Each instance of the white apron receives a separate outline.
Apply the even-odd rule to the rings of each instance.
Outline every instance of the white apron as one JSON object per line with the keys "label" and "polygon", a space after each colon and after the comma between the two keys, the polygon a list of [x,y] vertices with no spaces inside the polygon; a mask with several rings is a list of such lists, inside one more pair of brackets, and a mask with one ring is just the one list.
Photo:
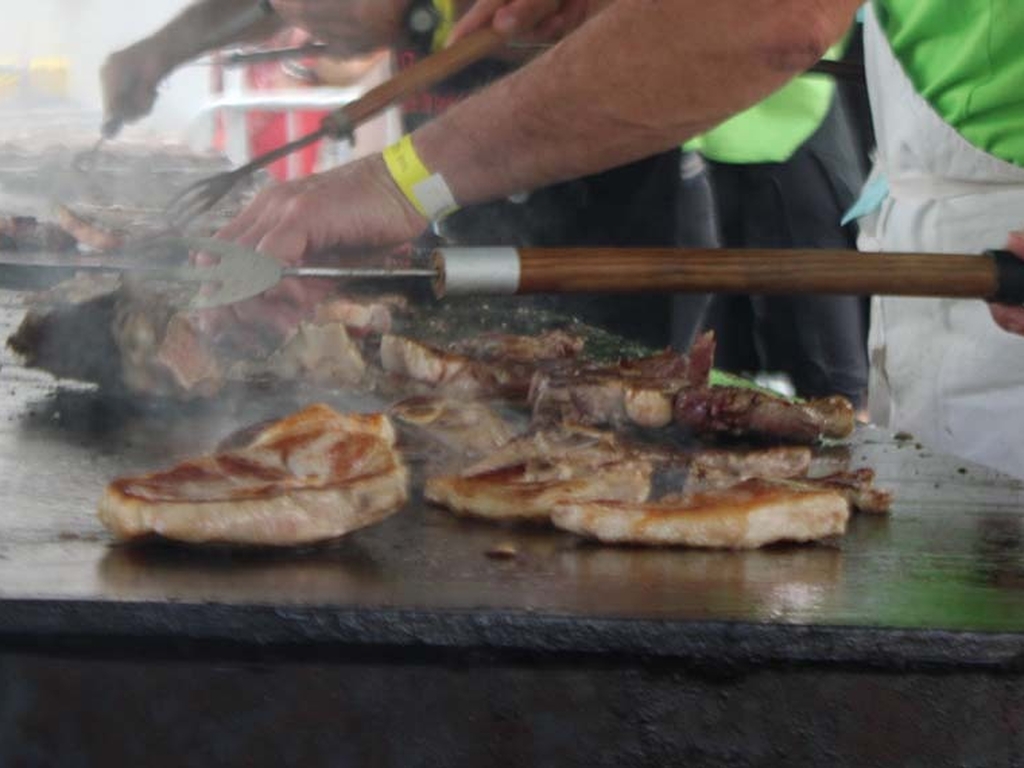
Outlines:
{"label": "white apron", "polygon": [[[980,301],[875,297],[868,348],[872,367],[869,404],[873,421],[894,430],[908,431],[934,450],[977,461],[1024,479],[1024,338],[1002,331],[992,320],[986,304]],[[975,148],[947,124],[916,91],[897,59],[870,9],[865,19],[865,47],[872,111],[879,143],[878,170],[889,178],[890,196],[863,230],[861,250],[981,253],[984,249],[1004,246],[1008,231],[1024,228],[1024,170]]]}

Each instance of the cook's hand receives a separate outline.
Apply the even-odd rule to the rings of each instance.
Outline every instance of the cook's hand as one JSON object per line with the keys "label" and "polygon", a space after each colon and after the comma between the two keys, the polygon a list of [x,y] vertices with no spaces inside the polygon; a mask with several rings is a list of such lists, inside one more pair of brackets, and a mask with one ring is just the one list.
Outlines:
{"label": "cook's hand", "polygon": [[[310,255],[336,249],[368,248],[377,249],[404,244],[421,234],[429,223],[411,205],[392,180],[380,155],[373,155],[321,174],[266,189],[235,219],[216,235],[273,256],[286,265],[299,264]],[[234,325],[251,326],[279,337],[286,336],[337,284],[333,282],[304,279],[287,279],[261,296],[207,313],[199,322],[214,336],[233,332]]]}
{"label": "cook's hand", "polygon": [[159,46],[151,41],[143,41],[111,54],[101,68],[100,76],[103,95],[105,125],[115,126],[142,118],[150,112],[156,99],[158,85],[171,69],[165,65]]}
{"label": "cook's hand", "polygon": [[[1024,307],[1010,305],[990,304],[990,310],[993,318],[1000,327],[1009,332],[1020,335],[1024,335]],[[1024,232],[1013,232],[1010,236],[1006,249],[1012,252],[1024,261]]]}
{"label": "cook's hand", "polygon": [[505,37],[534,42],[549,42],[559,39],[581,25],[588,13],[589,0],[476,0],[472,7],[464,14],[455,26],[449,38],[449,44],[481,28],[491,25]]}
{"label": "cook's hand", "polygon": [[409,0],[271,0],[271,4],[280,16],[291,25],[301,27],[317,38],[335,47],[343,54],[355,54],[366,53],[394,43],[403,25]]}

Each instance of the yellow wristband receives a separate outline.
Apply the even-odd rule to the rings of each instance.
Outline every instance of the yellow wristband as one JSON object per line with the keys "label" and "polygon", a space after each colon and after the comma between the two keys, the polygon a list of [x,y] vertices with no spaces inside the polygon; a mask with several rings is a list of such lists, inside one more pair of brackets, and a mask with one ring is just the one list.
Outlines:
{"label": "yellow wristband", "polygon": [[432,52],[436,52],[444,48],[455,23],[455,7],[454,0],[433,0],[433,5],[438,15],[438,21],[437,26],[434,31],[432,42]]}
{"label": "yellow wristband", "polygon": [[390,174],[395,183],[420,214],[429,220],[435,221],[459,209],[450,189],[442,176],[428,170],[416,152],[410,135],[406,135],[400,140],[383,151],[383,158]]}

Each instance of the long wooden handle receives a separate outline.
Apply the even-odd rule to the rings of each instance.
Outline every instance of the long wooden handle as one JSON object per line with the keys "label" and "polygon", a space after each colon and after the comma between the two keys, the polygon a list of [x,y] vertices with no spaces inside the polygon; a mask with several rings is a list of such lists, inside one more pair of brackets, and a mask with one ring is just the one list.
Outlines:
{"label": "long wooden handle", "polygon": [[520,264],[519,293],[605,292],[700,292],[770,294],[810,293],[833,294],[867,294],[988,298],[999,293],[999,277],[995,259],[974,255],[908,254],[878,254],[839,250],[631,249],[563,249],[519,248]]}
{"label": "long wooden handle", "polygon": [[490,27],[467,36],[450,47],[417,62],[343,107],[325,119],[325,125],[334,124],[345,130],[359,125],[401,100],[441,81],[488,56],[504,44],[504,39]]}
{"label": "long wooden handle", "polygon": [[519,250],[519,293],[608,292],[701,292],[771,294],[803,293],[920,296],[995,299],[1009,303],[1024,303],[1024,262],[1005,252],[989,252],[984,255],[865,253],[843,250],[627,249],[558,249],[530,248]]}
{"label": "long wooden handle", "polygon": [[438,296],[479,293],[694,293],[891,295],[986,299],[1011,304],[1024,304],[1024,260],[1003,250],[974,255],[910,253],[864,253],[848,250],[779,250],[580,248],[441,247],[435,251],[434,262],[437,273],[434,289]]}

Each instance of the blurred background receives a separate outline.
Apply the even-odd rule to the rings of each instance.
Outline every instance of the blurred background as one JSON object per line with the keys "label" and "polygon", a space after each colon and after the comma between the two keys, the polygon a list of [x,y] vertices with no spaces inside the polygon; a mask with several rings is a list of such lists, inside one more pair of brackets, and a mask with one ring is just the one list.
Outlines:
{"label": "blurred background", "polygon": [[[32,105],[55,106],[58,102],[99,116],[101,109],[99,69],[107,54],[136,40],[158,27],[186,4],[184,0],[36,0],[25,4],[7,0],[0,37],[0,105],[24,107],[27,100]],[[182,137],[209,95],[209,67],[183,67],[164,82],[153,116],[140,125],[130,127],[125,135],[159,132]]]}

